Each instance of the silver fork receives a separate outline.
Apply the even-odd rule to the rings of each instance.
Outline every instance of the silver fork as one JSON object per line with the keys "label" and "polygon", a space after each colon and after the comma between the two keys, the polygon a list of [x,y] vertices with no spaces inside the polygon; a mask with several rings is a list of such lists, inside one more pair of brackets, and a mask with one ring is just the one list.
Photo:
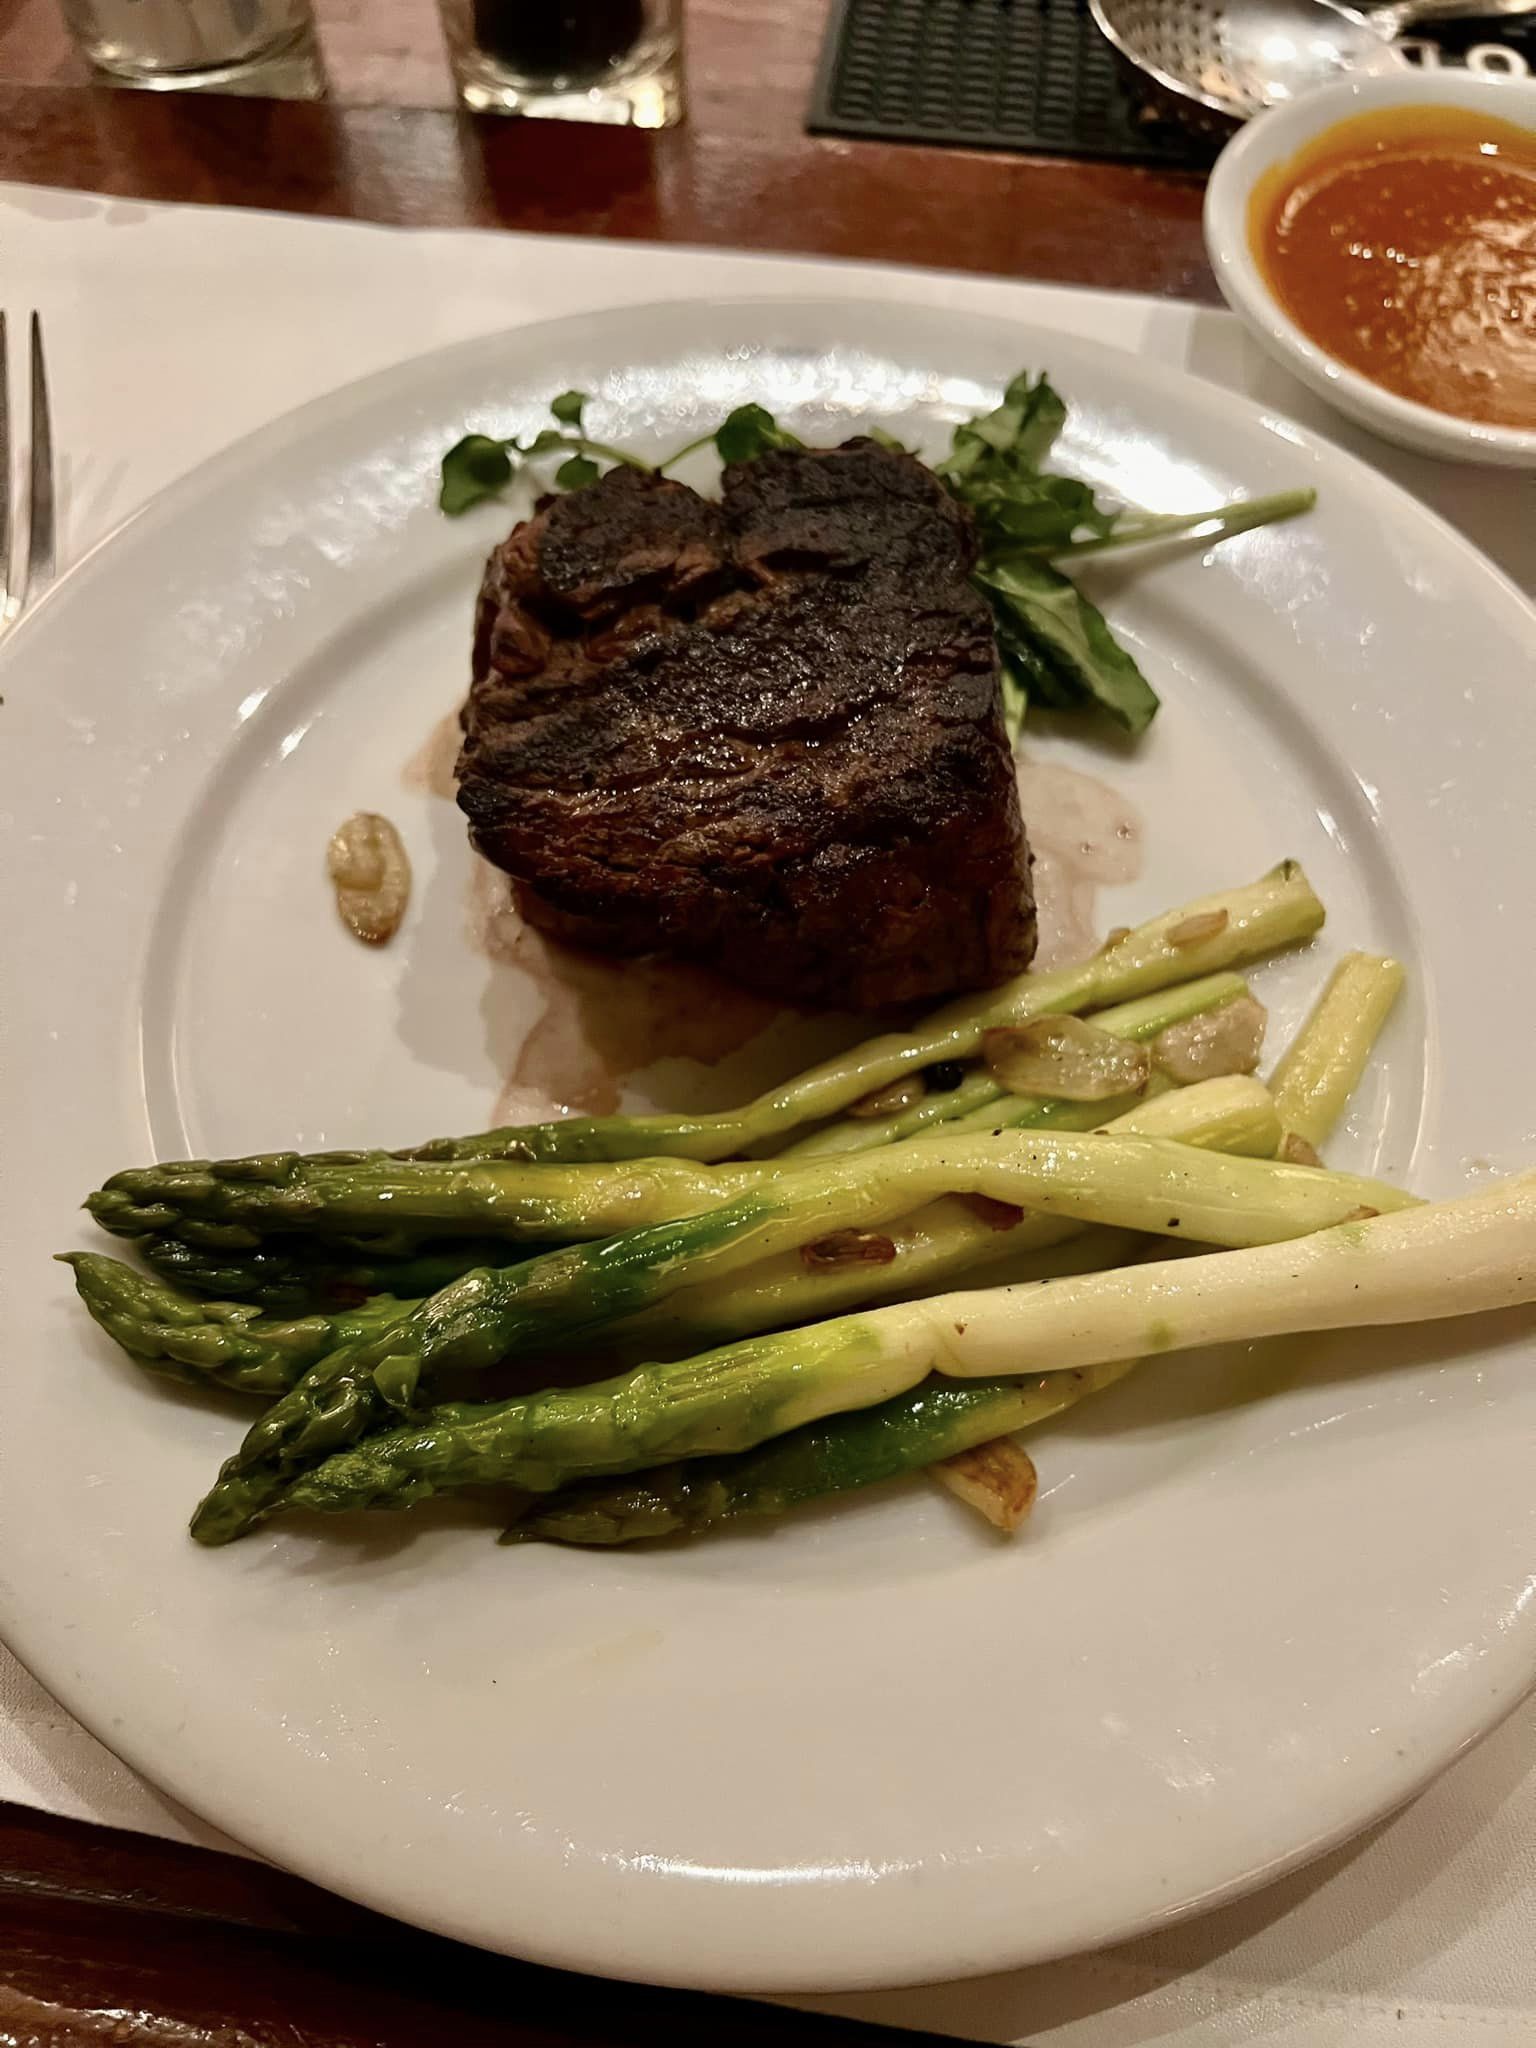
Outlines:
{"label": "silver fork", "polygon": [[5,314],[0,310],[0,634],[6,630],[54,578],[56,565],[55,498],[51,421],[41,326],[37,312],[30,319],[30,366],[28,490],[28,512],[23,539],[18,547],[13,509],[11,403]]}

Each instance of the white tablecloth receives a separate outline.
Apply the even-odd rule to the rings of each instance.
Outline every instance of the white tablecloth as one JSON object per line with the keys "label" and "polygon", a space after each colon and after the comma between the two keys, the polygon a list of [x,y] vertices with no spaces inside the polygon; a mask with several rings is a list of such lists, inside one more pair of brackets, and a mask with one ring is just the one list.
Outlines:
{"label": "white tablecloth", "polygon": [[[1254,353],[1228,316],[1163,302],[947,275],[491,233],[411,232],[118,201],[0,185],[3,298],[13,326],[34,305],[45,317],[62,473],[65,556],[76,556],[149,495],[220,447],[304,399],[444,342],[566,312],[691,295],[816,294],[891,295],[1001,312],[1162,356],[1321,427],[1394,474],[1536,591],[1536,482],[1393,456],[1355,435]],[[1027,2040],[1049,2048],[1224,2048],[1241,2041],[1307,2048],[1392,2041],[1400,2048],[1536,2043],[1536,1706],[1528,1705],[1401,1816],[1350,1848],[1242,1904],[1104,1954],[972,1983],[812,2002],[826,2010],[996,2042]],[[133,1776],[72,1721],[0,1649],[0,1797],[109,1825],[232,1847]]]}

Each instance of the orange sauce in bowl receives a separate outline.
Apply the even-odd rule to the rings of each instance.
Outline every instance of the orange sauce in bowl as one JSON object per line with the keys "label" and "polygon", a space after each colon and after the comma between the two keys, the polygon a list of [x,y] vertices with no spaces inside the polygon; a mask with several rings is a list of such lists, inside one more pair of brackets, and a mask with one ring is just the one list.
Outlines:
{"label": "orange sauce in bowl", "polygon": [[1466,107],[1421,105],[1396,107],[1348,119],[1321,134],[1258,180],[1248,206],[1249,244],[1269,288],[1291,320],[1330,356],[1398,395],[1469,421],[1536,430],[1536,132]]}

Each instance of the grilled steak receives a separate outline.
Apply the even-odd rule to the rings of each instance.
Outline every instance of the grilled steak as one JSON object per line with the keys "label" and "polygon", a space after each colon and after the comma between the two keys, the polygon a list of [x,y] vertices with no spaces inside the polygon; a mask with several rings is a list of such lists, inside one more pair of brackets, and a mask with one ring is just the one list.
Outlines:
{"label": "grilled steak", "polygon": [[993,983],[1028,965],[1036,944],[1030,866],[998,696],[996,651],[988,608],[967,579],[976,548],[969,516],[916,460],[860,438],[835,451],[779,451],[726,470],[721,504],[643,470],[616,468],[595,485],[547,502],[491,556],[479,602],[458,794],[479,851],[514,877],[519,907],[531,923],[586,947],[687,956],[785,1001],[864,1008]]}

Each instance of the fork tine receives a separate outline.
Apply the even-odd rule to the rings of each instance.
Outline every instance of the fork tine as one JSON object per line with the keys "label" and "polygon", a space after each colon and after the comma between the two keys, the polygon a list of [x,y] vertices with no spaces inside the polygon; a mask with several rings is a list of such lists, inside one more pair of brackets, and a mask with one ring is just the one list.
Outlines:
{"label": "fork tine", "polygon": [[13,615],[11,567],[12,547],[12,500],[9,381],[6,317],[0,310],[0,625],[7,623]]}
{"label": "fork tine", "polygon": [[21,605],[52,582],[55,572],[55,488],[50,407],[40,320],[35,310],[31,315],[30,340],[31,396],[28,555],[21,593]]}

